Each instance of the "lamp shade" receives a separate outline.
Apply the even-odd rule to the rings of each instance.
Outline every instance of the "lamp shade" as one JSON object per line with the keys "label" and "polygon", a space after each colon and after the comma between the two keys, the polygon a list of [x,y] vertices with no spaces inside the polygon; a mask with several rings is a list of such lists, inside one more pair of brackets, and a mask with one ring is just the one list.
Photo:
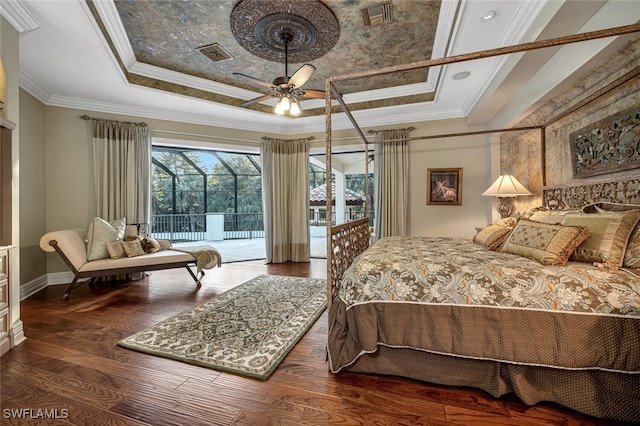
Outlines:
{"label": "lamp shade", "polygon": [[511,175],[506,174],[498,177],[488,189],[481,194],[485,196],[504,197],[513,197],[531,195],[533,194],[525,188],[516,178]]}

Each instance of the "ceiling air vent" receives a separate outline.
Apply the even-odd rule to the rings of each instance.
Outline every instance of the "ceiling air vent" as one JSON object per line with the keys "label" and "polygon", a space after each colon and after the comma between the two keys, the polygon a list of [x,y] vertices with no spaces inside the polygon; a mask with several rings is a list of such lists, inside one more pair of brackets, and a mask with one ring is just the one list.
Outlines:
{"label": "ceiling air vent", "polygon": [[386,2],[366,8],[361,10],[364,26],[367,27],[375,26],[392,22],[392,7],[390,2]]}
{"label": "ceiling air vent", "polygon": [[199,47],[198,46],[197,50],[212,61],[217,62],[222,61],[233,58],[233,56],[217,43],[208,45]]}

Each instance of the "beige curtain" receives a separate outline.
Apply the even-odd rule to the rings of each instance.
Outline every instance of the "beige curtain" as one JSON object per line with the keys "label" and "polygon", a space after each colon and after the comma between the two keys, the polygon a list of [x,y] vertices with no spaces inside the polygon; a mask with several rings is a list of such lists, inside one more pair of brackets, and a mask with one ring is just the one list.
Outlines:
{"label": "beige curtain", "polygon": [[308,262],[310,258],[309,197],[309,149],[308,145],[310,138],[291,140],[283,140],[264,137],[261,149],[263,192],[263,201],[267,263],[281,263],[289,261],[298,262]]}
{"label": "beige curtain", "polygon": [[150,223],[150,181],[151,141],[148,127],[142,123],[132,123],[107,120],[92,119],[93,137],[93,156],[94,178],[97,208],[97,215],[107,220],[112,220],[125,217],[127,223]]}
{"label": "beige curtain", "polygon": [[376,207],[375,224],[375,238],[377,239],[388,236],[404,236],[408,234],[409,214],[409,156],[408,139],[413,128],[397,129],[377,131],[372,131],[375,135],[374,160],[374,203]]}

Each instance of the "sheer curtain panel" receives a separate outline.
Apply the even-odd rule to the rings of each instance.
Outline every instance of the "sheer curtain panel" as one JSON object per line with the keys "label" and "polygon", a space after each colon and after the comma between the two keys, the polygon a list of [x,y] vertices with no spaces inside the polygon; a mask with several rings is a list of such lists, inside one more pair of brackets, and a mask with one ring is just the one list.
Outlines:
{"label": "sheer curtain panel", "polygon": [[375,135],[374,160],[374,196],[376,209],[375,224],[375,238],[377,239],[388,236],[404,236],[408,234],[409,198],[409,154],[408,139],[413,128],[372,131]]}
{"label": "sheer curtain panel", "polygon": [[261,156],[263,171],[263,201],[266,247],[266,259],[268,263],[282,263],[287,261],[300,262],[308,262],[310,258],[309,197],[309,138],[290,140],[283,140],[264,137],[261,146]]}

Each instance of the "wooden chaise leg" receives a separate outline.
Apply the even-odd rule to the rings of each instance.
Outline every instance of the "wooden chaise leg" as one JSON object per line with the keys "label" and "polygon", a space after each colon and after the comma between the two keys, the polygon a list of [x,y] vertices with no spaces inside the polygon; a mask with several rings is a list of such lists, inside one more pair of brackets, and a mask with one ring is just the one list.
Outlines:
{"label": "wooden chaise leg", "polygon": [[[81,282],[78,282],[78,277],[76,276],[69,285],[65,293],[62,298],[62,301],[68,300],[70,295],[71,291],[85,283],[85,281]],[[94,278],[91,278],[88,282],[90,286],[91,285],[93,284]]]}
{"label": "wooden chaise leg", "polygon": [[189,266],[187,264],[186,268],[196,283],[198,288],[202,287],[201,286],[201,282],[198,278],[193,272]]}

